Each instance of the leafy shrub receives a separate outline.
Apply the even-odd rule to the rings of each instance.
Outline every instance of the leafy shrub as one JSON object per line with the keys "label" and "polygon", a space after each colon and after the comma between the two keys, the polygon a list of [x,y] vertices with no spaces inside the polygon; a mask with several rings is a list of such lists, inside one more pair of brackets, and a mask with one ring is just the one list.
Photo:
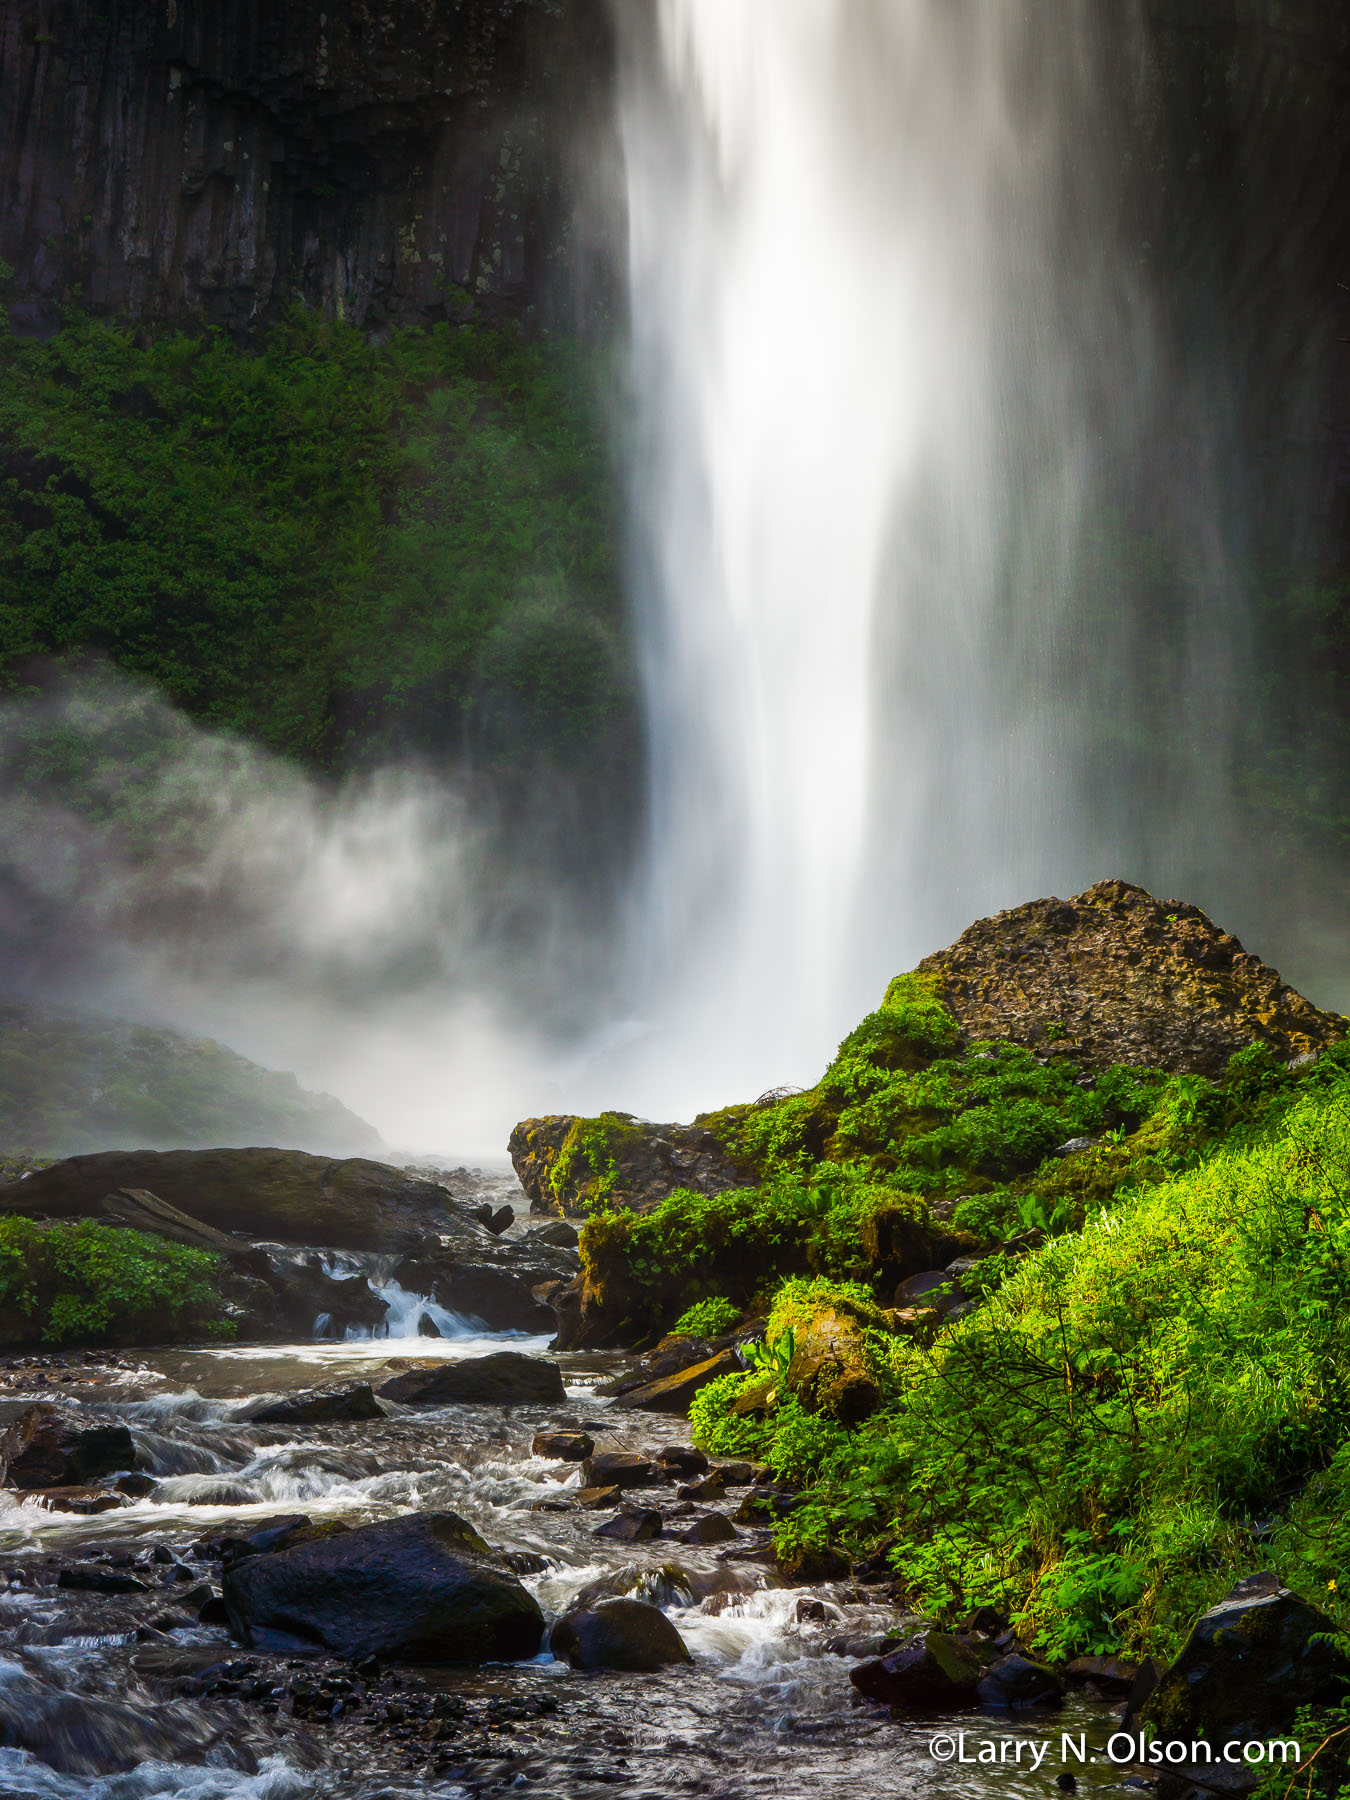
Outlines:
{"label": "leafy shrub", "polygon": [[731,1301],[721,1296],[715,1296],[688,1307],[671,1328],[671,1335],[710,1338],[720,1336],[733,1330],[741,1317],[741,1310]]}
{"label": "leafy shrub", "polygon": [[54,1345],[73,1341],[127,1343],[173,1338],[185,1326],[203,1323],[221,1310],[214,1279],[221,1267],[219,1256],[130,1230],[81,1221],[41,1225],[22,1216],[0,1218],[0,1305],[32,1323],[33,1334]]}

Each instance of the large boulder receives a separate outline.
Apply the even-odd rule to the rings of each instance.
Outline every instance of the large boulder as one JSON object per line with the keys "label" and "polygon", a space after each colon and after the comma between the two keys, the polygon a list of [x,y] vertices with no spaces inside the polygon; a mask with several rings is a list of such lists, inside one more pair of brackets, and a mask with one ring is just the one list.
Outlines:
{"label": "large boulder", "polygon": [[249,1647],[286,1653],[325,1651],[356,1661],[372,1656],[394,1661],[453,1664],[524,1660],[538,1653],[544,1626],[540,1608],[515,1575],[466,1522],[451,1512],[428,1512],[358,1528],[238,1562],[223,1574],[223,1594],[232,1633]]}
{"label": "large boulder", "polygon": [[549,1647],[555,1657],[581,1669],[605,1668],[646,1673],[670,1665],[693,1663],[693,1658],[675,1626],[659,1608],[641,1601],[620,1598],[601,1601],[590,1609],[573,1610],[557,1620],[550,1634]]}
{"label": "large boulder", "polygon": [[866,1356],[860,1321],[841,1308],[823,1307],[815,1311],[799,1331],[785,1377],[785,1385],[809,1410],[821,1412],[846,1424],[855,1424],[873,1414],[880,1402],[880,1388]]}
{"label": "large boulder", "polygon": [[679,1187],[710,1195],[741,1185],[744,1177],[713,1133],[693,1125],[651,1124],[622,1113],[606,1113],[593,1118],[559,1115],[523,1120],[512,1131],[507,1147],[516,1173],[531,1202],[531,1212],[582,1215],[601,1202],[641,1208],[655,1204]]}
{"label": "large boulder", "polygon": [[275,1147],[183,1151],[116,1151],[77,1156],[54,1163],[0,1190],[0,1212],[53,1217],[98,1216],[105,1197],[119,1190],[147,1190],[169,1207],[215,1230],[293,1245],[376,1251],[411,1250],[462,1224],[457,1206],[447,1191],[434,1182],[385,1164],[358,1158],[336,1160]]}
{"label": "large boulder", "polygon": [[516,1352],[499,1352],[487,1356],[445,1363],[432,1368],[412,1369],[391,1378],[378,1390],[380,1398],[411,1406],[441,1406],[450,1404],[549,1405],[566,1400],[565,1389],[557,1364]]}
{"label": "large boulder", "polygon": [[369,1383],[357,1381],[291,1394],[270,1402],[256,1403],[237,1416],[255,1424],[283,1426],[303,1426],[364,1421],[382,1418],[383,1414]]}
{"label": "large boulder", "polygon": [[1160,1677],[1140,1716],[1162,1741],[1192,1743],[1203,1737],[1214,1746],[1289,1734],[1299,1708],[1324,1705],[1342,1696],[1350,1676],[1350,1657],[1337,1647],[1340,1634],[1327,1616],[1282,1586],[1274,1576],[1256,1576],[1239,1583],[1230,1594],[1198,1619],[1178,1657]]}
{"label": "large boulder", "polygon": [[942,999],[968,1038],[1003,1039],[1061,1050],[1083,1065],[1099,1068],[1117,1063],[1217,1075],[1233,1052],[1260,1041],[1286,1061],[1342,1039],[1350,1026],[1345,1018],[1320,1011],[1195,906],[1176,900],[1157,901],[1141,887],[1109,879],[1070,899],[1036,900],[973,923],[953,945],[924,959],[919,969],[940,976]]}
{"label": "large boulder", "polygon": [[89,1485],[108,1475],[136,1468],[137,1454],[130,1429],[123,1425],[87,1426],[76,1422],[48,1403],[0,1402],[0,1423],[4,1428],[0,1447],[6,1448],[4,1479],[8,1486],[24,1489],[42,1489]]}

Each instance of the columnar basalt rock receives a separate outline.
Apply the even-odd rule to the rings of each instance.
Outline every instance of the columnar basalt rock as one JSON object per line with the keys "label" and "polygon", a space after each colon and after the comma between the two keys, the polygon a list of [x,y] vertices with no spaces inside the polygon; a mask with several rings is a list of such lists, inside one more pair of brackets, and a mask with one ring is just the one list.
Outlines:
{"label": "columnar basalt rock", "polygon": [[610,126],[611,29],[601,0],[306,0],[282,7],[143,0],[45,0],[0,14],[0,86],[10,98],[0,125],[0,256],[16,270],[14,324],[40,330],[70,301],[143,319],[196,317],[231,328],[250,328],[299,299],[362,325],[461,316],[476,304],[570,318],[583,311],[585,213],[595,197],[580,181]]}

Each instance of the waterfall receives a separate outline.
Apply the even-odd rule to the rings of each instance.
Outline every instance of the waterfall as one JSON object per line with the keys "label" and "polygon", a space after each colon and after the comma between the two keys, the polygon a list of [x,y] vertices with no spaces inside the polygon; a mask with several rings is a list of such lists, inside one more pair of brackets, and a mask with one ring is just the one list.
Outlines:
{"label": "waterfall", "polygon": [[[1193,598],[1177,611],[1162,649],[1131,592],[1118,605],[1102,549],[1119,495],[1138,497],[1144,449],[1165,387],[1156,313],[1139,270],[1108,89],[1132,80],[1130,7],[1119,8],[1109,45],[1087,0],[1045,10],[990,0],[659,0],[651,10],[620,3],[636,421],[629,451],[637,596],[651,739],[651,824],[638,939],[666,1072],[684,1069],[686,1106],[815,1077],[837,1039],[899,971],[986,910],[1116,873],[1197,881],[1222,853],[1227,656]],[[1179,746],[1142,806],[1135,748],[1145,721]],[[1198,588],[1222,576],[1223,545],[1190,534]],[[1174,801],[1209,781],[1205,826],[1192,826]],[[1186,506],[1201,515],[1203,476],[1192,468]]]}

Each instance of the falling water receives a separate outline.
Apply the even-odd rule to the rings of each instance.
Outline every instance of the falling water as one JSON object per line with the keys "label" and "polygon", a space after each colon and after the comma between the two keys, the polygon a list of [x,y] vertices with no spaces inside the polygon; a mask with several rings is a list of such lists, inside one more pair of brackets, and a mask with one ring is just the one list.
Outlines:
{"label": "falling water", "polygon": [[[981,911],[1114,873],[1193,879],[1220,855],[1227,676],[1200,604],[1186,604],[1161,650],[1089,572],[1110,518],[1106,501],[1138,481],[1160,379],[1154,314],[1138,278],[1106,91],[1131,80],[1129,8],[1120,9],[1109,46],[1079,0],[1046,10],[972,0],[661,0],[652,12],[622,5],[637,441],[632,463],[652,758],[651,841],[641,929],[657,1019],[706,1099],[814,1077],[836,1037],[874,1001],[886,977],[946,941]],[[1153,723],[1205,658],[1204,700],[1178,708],[1177,795],[1155,785],[1145,826],[1130,755],[1146,703]],[[1193,795],[1211,764],[1208,835],[1174,827],[1174,798]],[[1189,544],[1201,587],[1224,553],[1196,528]]]}

